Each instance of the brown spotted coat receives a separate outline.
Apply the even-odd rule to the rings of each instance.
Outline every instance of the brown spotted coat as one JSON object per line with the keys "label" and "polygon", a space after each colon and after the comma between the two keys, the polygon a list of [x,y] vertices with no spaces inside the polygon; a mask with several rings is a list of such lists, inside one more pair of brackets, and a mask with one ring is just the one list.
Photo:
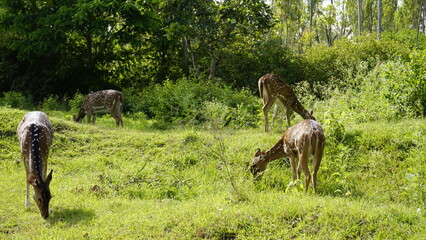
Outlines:
{"label": "brown spotted coat", "polygon": [[[290,126],[290,118],[291,110],[297,113],[304,119],[309,119],[316,120],[312,115],[312,110],[308,112],[301,104],[297,98],[291,86],[283,82],[278,75],[274,74],[267,74],[258,79],[258,84],[260,96],[264,104],[262,109],[264,117],[264,127],[265,132],[269,132],[268,121],[268,112],[274,103],[278,100],[280,104],[286,108],[286,115],[289,128]],[[272,123],[273,123],[277,113],[277,105],[276,105],[273,116]]]}
{"label": "brown spotted coat", "polygon": [[322,159],[325,141],[324,133],[319,122],[312,120],[302,120],[302,121],[286,130],[280,140],[271,148],[265,152],[257,149],[251,165],[251,170],[254,176],[265,170],[269,162],[282,157],[289,157],[292,173],[293,180],[300,179],[300,171],[303,170],[305,177],[305,191],[307,191],[311,177],[311,176],[308,166],[309,155],[313,155],[313,163],[312,182],[314,193],[316,192],[317,173]]}
{"label": "brown spotted coat", "polygon": [[122,128],[123,126],[122,114],[123,108],[124,98],[122,93],[116,90],[104,90],[102,91],[94,92],[87,95],[83,103],[77,116],[73,116],[74,121],[81,122],[87,113],[88,123],[95,123],[96,117],[95,113],[102,112],[108,112],[115,119],[117,128],[121,124]]}
{"label": "brown spotted coat", "polygon": [[45,113],[37,111],[26,113],[17,128],[17,136],[19,140],[21,152],[21,157],[26,169],[26,180],[27,184],[26,195],[26,200],[25,204],[27,208],[30,206],[29,191],[29,185],[33,186],[34,190],[33,198],[37,205],[43,218],[47,218],[49,215],[49,203],[51,198],[50,187],[50,182],[52,178],[52,170],[47,176],[47,167],[49,151],[53,138],[53,127]]}

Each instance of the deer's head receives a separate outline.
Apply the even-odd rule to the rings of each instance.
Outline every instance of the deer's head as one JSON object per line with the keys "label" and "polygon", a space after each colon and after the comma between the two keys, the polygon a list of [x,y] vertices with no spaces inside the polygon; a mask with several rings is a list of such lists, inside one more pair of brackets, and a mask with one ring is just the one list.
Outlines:
{"label": "deer's head", "polygon": [[83,118],[79,116],[81,115],[80,112],[78,116],[74,115],[73,116],[73,121],[78,122],[76,123],[81,123],[82,119]]}
{"label": "deer's head", "polygon": [[310,109],[308,112],[308,113],[310,116],[310,118],[308,119],[316,120],[314,116],[313,115],[313,109]]}
{"label": "deer's head", "polygon": [[50,189],[49,185],[52,178],[52,174],[53,170],[51,170],[45,181],[42,180],[31,174],[28,177],[28,182],[34,189],[34,193],[33,198],[37,205],[39,209],[41,216],[45,219],[49,217],[49,204],[51,197]]}
{"label": "deer's head", "polygon": [[259,173],[263,172],[266,168],[268,164],[268,163],[265,158],[266,155],[267,154],[259,149],[257,149],[254,156],[253,160],[251,164],[250,170],[255,178],[257,177]]}

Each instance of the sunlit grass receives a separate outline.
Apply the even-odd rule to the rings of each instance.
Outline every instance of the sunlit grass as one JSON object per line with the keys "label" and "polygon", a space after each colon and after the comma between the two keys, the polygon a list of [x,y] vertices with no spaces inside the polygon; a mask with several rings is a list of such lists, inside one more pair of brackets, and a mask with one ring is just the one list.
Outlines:
{"label": "sunlit grass", "polygon": [[278,160],[270,164],[262,180],[254,182],[247,168],[256,148],[266,149],[274,145],[281,135],[280,129],[265,134],[259,129],[234,130],[229,128],[218,130],[206,130],[199,127],[176,127],[166,130],[153,129],[150,121],[130,117],[124,119],[125,129],[115,128],[115,122],[110,116],[98,117],[96,125],[74,123],[69,113],[53,112],[49,114],[55,129],[55,137],[49,160],[49,169],[54,169],[51,189],[53,197],[51,202],[52,214],[46,221],[42,219],[33,201],[29,210],[24,208],[25,186],[25,172],[22,163],[16,163],[19,158],[19,148],[14,131],[25,111],[0,107],[1,124],[0,153],[0,187],[4,194],[0,195],[0,239],[7,239],[179,239],[198,239],[202,238],[225,239],[239,238],[290,239],[420,239],[425,237],[426,212],[425,203],[425,136],[426,122],[421,119],[403,120],[395,122],[373,122],[361,124],[345,124],[344,138],[340,141],[334,141],[329,137],[318,177],[318,196],[298,191],[291,193],[285,191],[291,180],[291,172],[285,160]]}

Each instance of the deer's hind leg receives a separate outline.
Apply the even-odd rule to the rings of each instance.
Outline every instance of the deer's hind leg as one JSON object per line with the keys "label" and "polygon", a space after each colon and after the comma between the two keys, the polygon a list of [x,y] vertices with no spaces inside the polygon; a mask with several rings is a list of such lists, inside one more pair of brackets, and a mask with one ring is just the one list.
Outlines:
{"label": "deer's hind leg", "polygon": [[115,119],[116,123],[116,127],[119,127],[121,123],[122,128],[123,126],[123,122],[121,114],[121,104],[116,102],[110,111],[110,115]]}
{"label": "deer's hind leg", "polygon": [[265,132],[268,132],[269,130],[268,121],[268,113],[270,109],[274,103],[276,99],[271,97],[269,98],[263,99],[264,105],[262,109],[264,117],[264,122]]}
{"label": "deer's hind leg", "polygon": [[300,173],[298,173],[298,166],[297,157],[292,155],[290,155],[290,163],[292,174],[293,181],[300,179]]}
{"label": "deer's hind leg", "polygon": [[311,176],[308,165],[309,155],[309,145],[305,143],[301,150],[299,150],[299,159],[298,170],[302,169],[304,173],[305,177],[305,192],[307,192],[311,180]]}
{"label": "deer's hind leg", "polygon": [[313,165],[312,182],[313,186],[314,194],[316,193],[317,177],[317,175],[322,158],[323,154],[324,146],[324,142],[317,140],[316,149],[313,158]]}

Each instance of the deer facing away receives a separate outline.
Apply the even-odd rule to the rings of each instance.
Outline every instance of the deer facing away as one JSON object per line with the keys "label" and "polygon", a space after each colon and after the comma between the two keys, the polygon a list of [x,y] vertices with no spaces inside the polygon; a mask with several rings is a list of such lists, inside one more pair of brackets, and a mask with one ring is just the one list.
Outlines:
{"label": "deer facing away", "polygon": [[[269,131],[268,122],[268,112],[274,103],[279,103],[286,108],[286,115],[288,126],[290,128],[290,115],[292,110],[299,114],[303,119],[310,119],[314,120],[316,119],[312,116],[313,112],[312,110],[308,111],[303,107],[297,98],[291,86],[283,82],[278,75],[274,74],[267,74],[258,79],[258,84],[260,96],[264,104],[262,109],[264,117],[264,131],[267,132]],[[272,123],[276,117],[277,113],[278,105],[275,105],[274,113]]]}
{"label": "deer facing away", "polygon": [[52,169],[46,178],[49,151],[53,138],[53,127],[49,120],[47,115],[42,112],[36,111],[26,113],[17,128],[17,136],[19,140],[21,152],[21,158],[24,163],[26,171],[26,180],[27,184],[26,193],[26,199],[25,204],[28,209],[30,205],[29,190],[30,184],[34,189],[34,193],[33,198],[39,209],[41,216],[46,219],[49,215],[49,203],[51,198],[50,185],[53,170]]}
{"label": "deer facing away", "polygon": [[87,95],[83,103],[77,116],[73,115],[73,120],[80,123],[86,114],[87,116],[88,123],[95,123],[96,117],[95,113],[104,112],[108,112],[115,119],[117,128],[120,124],[123,128],[123,121],[121,116],[123,108],[124,98],[122,93],[118,91],[114,90],[104,90],[102,91],[94,92]]}
{"label": "deer facing away", "polygon": [[257,149],[251,165],[251,171],[254,177],[265,170],[269,162],[284,157],[289,157],[292,173],[293,180],[300,179],[300,171],[303,170],[305,177],[305,191],[307,191],[311,178],[311,176],[308,165],[309,157],[311,154],[313,157],[312,187],[315,194],[316,192],[317,175],[323,154],[325,138],[321,125],[317,121],[311,120],[302,120],[302,121],[286,130],[280,140],[271,148],[265,152]]}

